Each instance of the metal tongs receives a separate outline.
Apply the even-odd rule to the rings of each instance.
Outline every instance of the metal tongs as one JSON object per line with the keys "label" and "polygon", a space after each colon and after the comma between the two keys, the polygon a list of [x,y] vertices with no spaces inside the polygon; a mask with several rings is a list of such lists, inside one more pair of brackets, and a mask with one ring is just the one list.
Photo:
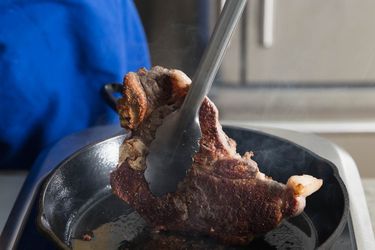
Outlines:
{"label": "metal tongs", "polygon": [[155,196],[160,196],[170,192],[175,192],[179,182],[183,180],[192,164],[192,158],[199,148],[199,140],[201,137],[201,132],[198,117],[198,112],[200,107],[212,84],[232,35],[245,6],[247,0],[227,0],[218,20],[208,45],[193,78],[191,87],[180,109],[174,112],[165,118],[162,125],[157,129],[154,141],[151,143],[146,161],[147,167],[145,173],[145,177],[149,185],[151,191]]}

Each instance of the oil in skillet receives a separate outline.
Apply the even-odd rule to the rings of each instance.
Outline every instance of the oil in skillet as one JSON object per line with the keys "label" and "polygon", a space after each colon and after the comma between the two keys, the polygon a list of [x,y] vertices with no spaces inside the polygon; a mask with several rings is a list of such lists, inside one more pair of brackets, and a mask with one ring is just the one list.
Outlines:
{"label": "oil in skillet", "polygon": [[167,233],[154,233],[149,229],[144,221],[137,213],[133,211],[126,215],[119,217],[118,220],[106,223],[93,231],[94,236],[93,241],[88,242],[77,240],[72,241],[73,248],[80,249],[90,248],[93,246],[105,246],[106,249],[155,249],[155,246],[162,246],[162,249],[215,249],[219,250],[226,249],[230,250],[243,249],[260,249],[264,250],[269,249],[315,249],[317,242],[317,235],[313,225],[307,215],[303,213],[299,216],[283,221],[280,226],[261,237],[254,239],[248,246],[238,247],[225,246],[208,237]]}

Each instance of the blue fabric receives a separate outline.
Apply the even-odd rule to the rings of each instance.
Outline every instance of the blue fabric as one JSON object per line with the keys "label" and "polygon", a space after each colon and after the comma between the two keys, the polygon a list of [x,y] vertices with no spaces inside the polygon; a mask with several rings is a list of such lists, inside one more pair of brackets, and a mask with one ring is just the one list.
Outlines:
{"label": "blue fabric", "polygon": [[25,1],[0,1],[0,168],[29,168],[42,148],[71,133],[96,125],[118,122],[115,113],[109,109],[101,97],[100,92],[103,84],[111,82],[121,82],[124,74],[142,67],[149,67],[149,59],[146,41],[142,26],[133,2],[129,0],[79,0],[43,0],[29,0]]}

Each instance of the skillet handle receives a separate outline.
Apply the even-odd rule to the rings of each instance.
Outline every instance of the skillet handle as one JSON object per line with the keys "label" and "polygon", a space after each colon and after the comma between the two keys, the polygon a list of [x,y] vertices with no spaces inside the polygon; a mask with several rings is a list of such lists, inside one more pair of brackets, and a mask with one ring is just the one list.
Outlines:
{"label": "skillet handle", "polygon": [[115,96],[115,94],[121,94],[123,89],[123,85],[118,83],[109,83],[104,85],[102,91],[102,95],[104,99],[111,108],[116,112],[117,112],[117,99]]}

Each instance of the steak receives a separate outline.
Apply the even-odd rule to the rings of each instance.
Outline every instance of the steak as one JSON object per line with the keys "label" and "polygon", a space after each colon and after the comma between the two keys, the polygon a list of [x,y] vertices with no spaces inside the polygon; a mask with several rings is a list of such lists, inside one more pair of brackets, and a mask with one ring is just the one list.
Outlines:
{"label": "steak", "polygon": [[243,245],[247,244],[256,236],[261,235],[273,229],[285,218],[297,215],[302,212],[305,206],[305,197],[319,189],[323,181],[307,175],[290,177],[286,185],[275,181],[260,172],[256,163],[252,158],[254,153],[250,151],[241,156],[236,151],[236,142],[227,136],[223,131],[218,119],[218,111],[214,104],[206,97],[200,108],[199,117],[202,135],[199,150],[193,157],[193,163],[183,181],[179,184],[176,192],[157,197],[152,194],[144,177],[146,166],[145,160],[148,153],[148,148],[154,138],[156,130],[162,123],[166,116],[180,107],[189,88],[191,81],[184,73],[178,70],[168,69],[157,66],[149,70],[141,69],[137,72],[131,72],[127,74],[124,80],[123,96],[118,102],[117,106],[122,127],[132,132],[131,138],[124,141],[120,149],[120,162],[116,170],[111,173],[110,180],[113,191],[117,196],[129,204],[157,231],[170,231],[208,235],[226,244]]}

